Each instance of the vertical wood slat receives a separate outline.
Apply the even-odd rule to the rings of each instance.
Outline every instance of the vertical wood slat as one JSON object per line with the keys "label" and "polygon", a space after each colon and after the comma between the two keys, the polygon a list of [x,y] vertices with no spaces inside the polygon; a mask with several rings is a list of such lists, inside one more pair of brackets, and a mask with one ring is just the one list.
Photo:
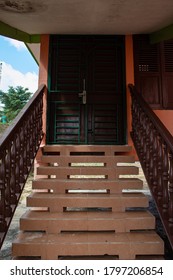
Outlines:
{"label": "vertical wood slat", "polygon": [[2,136],[0,140],[0,234],[1,232],[0,247],[1,247],[9,226],[20,197],[22,191],[28,176],[31,168],[38,149],[43,138],[42,125],[43,97],[45,86],[41,86],[35,94],[15,119],[13,123],[5,132]]}
{"label": "vertical wood slat", "polygon": [[169,154],[169,161],[170,165],[169,176],[169,200],[170,198],[169,207],[169,226],[171,234],[173,234],[173,154],[172,150]]}
{"label": "vertical wood slat", "polygon": [[[0,205],[0,232],[2,232],[6,231],[7,227],[7,223],[5,217],[6,219],[5,210],[6,205],[5,202],[5,152],[3,149],[0,154],[0,186],[0,192],[1,196]],[[0,242],[2,241],[1,239]]]}
{"label": "vertical wood slat", "polygon": [[129,85],[130,90],[132,98],[132,130],[131,135],[141,164],[149,186],[154,199],[163,224],[171,245],[173,248],[173,137],[158,118],[140,94],[133,85]]}

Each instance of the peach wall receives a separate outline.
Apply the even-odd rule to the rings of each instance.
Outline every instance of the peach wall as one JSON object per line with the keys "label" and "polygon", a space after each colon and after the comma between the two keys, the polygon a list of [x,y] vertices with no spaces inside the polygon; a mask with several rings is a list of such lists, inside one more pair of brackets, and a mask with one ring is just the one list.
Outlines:
{"label": "peach wall", "polygon": [[125,40],[125,47],[126,65],[126,91],[127,109],[127,136],[128,144],[133,147],[133,143],[130,136],[131,126],[132,121],[131,110],[131,99],[130,92],[128,86],[128,84],[134,84],[134,67],[133,48],[133,40],[132,35],[126,35]]}
{"label": "peach wall", "polygon": [[[45,145],[46,141],[46,129],[47,111],[47,92],[48,74],[48,65],[49,47],[49,35],[41,35],[40,51],[40,55],[39,74],[39,85],[44,84],[46,85],[46,89],[44,93],[43,100],[43,128],[44,136],[41,145],[41,147]],[[35,178],[37,177],[38,179],[38,175],[36,175],[36,167],[40,165],[42,155],[42,151],[40,148],[39,150],[36,157],[35,162],[34,176]]]}
{"label": "peach wall", "polygon": [[165,126],[173,136],[173,110],[154,110],[154,111],[159,118],[163,123]]}
{"label": "peach wall", "polygon": [[[40,57],[39,74],[39,85],[44,84],[47,86],[48,80],[48,65],[49,47],[49,35],[41,35],[40,53]],[[46,89],[43,99],[43,130],[44,134],[43,143],[41,144],[45,144],[46,142],[46,123],[47,115],[46,117],[47,105],[47,91]]]}

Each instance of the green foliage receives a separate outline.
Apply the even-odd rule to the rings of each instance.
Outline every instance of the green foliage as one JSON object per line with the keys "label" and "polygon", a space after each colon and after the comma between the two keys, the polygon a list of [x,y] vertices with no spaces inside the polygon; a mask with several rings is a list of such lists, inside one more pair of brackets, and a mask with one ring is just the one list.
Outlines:
{"label": "green foliage", "polygon": [[6,129],[8,126],[8,124],[4,124],[0,123],[0,138],[2,133],[3,135],[3,133]]}
{"label": "green foliage", "polygon": [[18,86],[15,88],[11,86],[10,86],[7,93],[0,91],[0,100],[2,104],[4,104],[3,114],[7,117],[7,121],[9,122],[13,120],[18,114],[24,106],[28,101],[31,96],[32,92],[31,94],[28,90],[28,88],[24,88],[20,86]]}

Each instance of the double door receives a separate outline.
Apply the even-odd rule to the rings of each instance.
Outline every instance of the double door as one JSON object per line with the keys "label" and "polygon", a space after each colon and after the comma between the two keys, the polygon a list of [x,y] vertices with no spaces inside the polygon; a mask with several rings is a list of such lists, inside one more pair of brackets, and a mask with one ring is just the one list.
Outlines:
{"label": "double door", "polygon": [[124,144],[126,131],[125,94],[124,57],[124,36],[78,36],[52,35],[50,42],[49,86],[48,101],[48,143],[57,144]]}

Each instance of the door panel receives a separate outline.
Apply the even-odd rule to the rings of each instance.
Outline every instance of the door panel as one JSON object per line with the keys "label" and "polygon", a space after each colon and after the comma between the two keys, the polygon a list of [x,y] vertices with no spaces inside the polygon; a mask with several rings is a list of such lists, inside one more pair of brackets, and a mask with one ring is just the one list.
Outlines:
{"label": "door panel", "polygon": [[[124,65],[124,36],[60,36],[51,36],[50,50],[49,89],[49,97],[48,102],[49,106],[48,117],[48,143],[87,144],[125,144],[125,122],[126,118],[125,111],[125,88]],[[79,97],[79,93],[83,93],[86,89],[86,104],[83,104],[83,96]]]}

